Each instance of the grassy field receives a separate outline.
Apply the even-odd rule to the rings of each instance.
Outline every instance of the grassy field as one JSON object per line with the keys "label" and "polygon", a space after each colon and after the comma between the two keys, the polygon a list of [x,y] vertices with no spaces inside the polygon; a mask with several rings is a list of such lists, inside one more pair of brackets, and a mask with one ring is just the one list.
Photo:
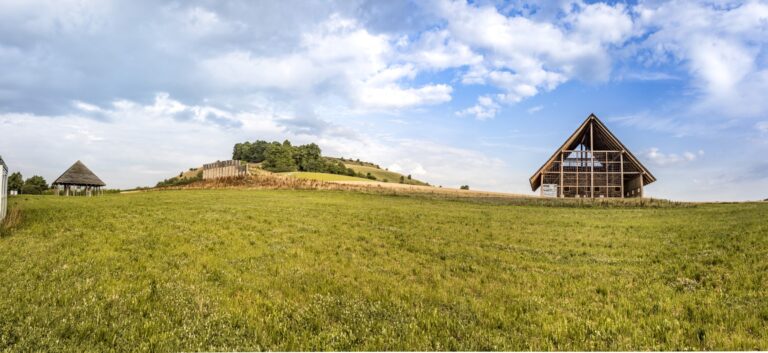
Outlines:
{"label": "grassy field", "polygon": [[[370,166],[359,165],[350,163],[346,163],[345,166],[352,169],[356,172],[365,174],[369,173],[377,178],[378,181],[382,181],[398,183],[402,174]],[[426,183],[418,180],[405,178],[404,181],[405,184],[418,185],[426,185]]]}
{"label": "grassy field", "polygon": [[261,350],[601,350],[768,349],[768,204],[709,204],[686,207],[647,208],[639,207],[545,207],[334,191],[197,190],[146,192],[93,198],[25,196],[11,198],[11,207],[21,211],[21,223],[0,238],[0,351],[122,351],[131,350],[190,351]]}
{"label": "grassy field", "polygon": [[370,182],[373,180],[351,176],[343,175],[325,173],[305,172],[288,172],[286,173],[278,173],[282,175],[292,176],[301,179],[315,180],[322,181],[357,181]]}

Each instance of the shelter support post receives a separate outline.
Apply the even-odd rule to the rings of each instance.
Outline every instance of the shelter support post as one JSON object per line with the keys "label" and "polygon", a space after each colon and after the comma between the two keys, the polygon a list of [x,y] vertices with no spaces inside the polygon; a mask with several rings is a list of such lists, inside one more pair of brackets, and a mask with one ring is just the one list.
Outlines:
{"label": "shelter support post", "polygon": [[590,168],[591,166],[590,173],[590,197],[593,198],[595,197],[594,192],[594,145],[593,128],[593,124],[590,124]]}
{"label": "shelter support post", "polygon": [[564,181],[563,165],[564,159],[563,153],[564,155],[564,153],[561,149],[560,156],[560,177],[559,182],[560,180],[559,190],[559,194],[558,192],[559,197],[565,197],[563,189]]}
{"label": "shelter support post", "polygon": [[622,151],[620,155],[620,166],[621,186],[621,198],[625,198],[624,181],[624,158],[623,160],[624,151]]}

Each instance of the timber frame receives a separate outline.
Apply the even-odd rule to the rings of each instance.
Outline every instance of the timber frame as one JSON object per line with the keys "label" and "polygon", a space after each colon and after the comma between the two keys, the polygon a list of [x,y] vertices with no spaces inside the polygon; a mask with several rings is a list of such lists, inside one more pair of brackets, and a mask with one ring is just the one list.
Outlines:
{"label": "timber frame", "polygon": [[[594,114],[591,114],[554,154],[536,172],[530,179],[533,192],[540,188],[542,196],[589,198],[610,198],[643,197],[643,187],[657,180],[639,161]],[[545,184],[548,190],[556,189],[556,195],[544,194]]]}

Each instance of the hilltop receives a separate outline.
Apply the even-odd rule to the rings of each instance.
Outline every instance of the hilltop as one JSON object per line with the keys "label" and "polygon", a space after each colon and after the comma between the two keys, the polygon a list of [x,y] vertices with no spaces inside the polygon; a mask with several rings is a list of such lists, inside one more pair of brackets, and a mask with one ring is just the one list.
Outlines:
{"label": "hilltop", "polygon": [[[287,139],[283,142],[258,140],[253,142],[238,143],[234,145],[232,159],[242,161],[248,164],[247,169],[252,173],[274,173],[304,179],[334,182],[372,182],[395,183],[420,186],[428,186],[430,184],[413,178],[410,174],[404,175],[381,167],[377,164],[365,161],[323,156],[320,147],[316,144],[312,143],[304,145],[294,146]],[[159,182],[156,187],[178,186],[192,183],[202,179],[202,167],[196,167],[179,173],[179,175]]]}

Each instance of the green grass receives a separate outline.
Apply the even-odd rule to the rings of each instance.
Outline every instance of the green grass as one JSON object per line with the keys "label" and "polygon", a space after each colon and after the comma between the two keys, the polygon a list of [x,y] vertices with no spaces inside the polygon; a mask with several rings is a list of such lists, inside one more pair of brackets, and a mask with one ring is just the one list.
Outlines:
{"label": "green grass", "polygon": [[292,176],[297,178],[304,179],[323,181],[356,181],[371,182],[372,180],[368,179],[343,175],[325,173],[307,172],[289,172],[285,173],[279,173],[279,174]]}
{"label": "green grass", "polygon": [[21,210],[22,222],[0,239],[0,351],[113,351],[140,350],[180,351],[271,350],[723,350],[768,349],[768,204],[720,204],[662,208],[520,206],[333,191],[273,191],[203,190],[149,192],[89,198],[40,196],[12,197],[11,206]]}
{"label": "green grass", "polygon": [[[403,175],[395,172],[385,170],[370,166],[366,166],[348,163],[346,163],[345,166],[352,169],[356,172],[361,172],[359,173],[365,174],[369,173],[377,178],[378,181],[384,181],[398,183]],[[404,178],[404,184],[421,185],[427,185],[423,182],[418,180]]]}

